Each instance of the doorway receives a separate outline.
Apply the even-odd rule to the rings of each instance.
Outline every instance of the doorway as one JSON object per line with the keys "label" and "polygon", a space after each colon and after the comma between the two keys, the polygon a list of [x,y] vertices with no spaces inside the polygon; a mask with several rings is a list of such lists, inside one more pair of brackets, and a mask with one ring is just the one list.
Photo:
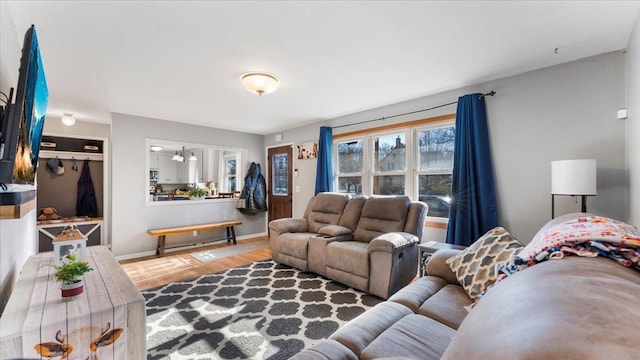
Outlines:
{"label": "doorway", "polygon": [[283,218],[288,218],[292,217],[292,185],[293,187],[292,178],[292,146],[283,146],[268,149],[268,160],[269,172],[268,187],[269,191],[268,198],[269,204],[268,209],[268,221]]}

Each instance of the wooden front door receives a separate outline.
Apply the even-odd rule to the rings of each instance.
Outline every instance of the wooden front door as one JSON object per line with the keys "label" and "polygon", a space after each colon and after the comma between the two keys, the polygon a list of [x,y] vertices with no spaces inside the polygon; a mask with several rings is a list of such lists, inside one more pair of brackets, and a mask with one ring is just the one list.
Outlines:
{"label": "wooden front door", "polygon": [[268,199],[268,220],[271,221],[275,219],[292,217],[292,194],[293,190],[292,175],[292,146],[281,146],[283,147],[272,148],[268,149],[268,166],[269,164],[268,185],[269,192]]}

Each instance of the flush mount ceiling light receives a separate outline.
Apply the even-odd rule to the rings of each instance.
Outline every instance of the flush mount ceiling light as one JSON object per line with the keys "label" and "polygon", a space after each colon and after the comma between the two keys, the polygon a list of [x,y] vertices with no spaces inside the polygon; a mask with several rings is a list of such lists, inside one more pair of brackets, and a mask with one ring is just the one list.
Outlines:
{"label": "flush mount ceiling light", "polygon": [[76,120],[74,118],[72,113],[66,113],[62,114],[64,115],[61,119],[62,123],[67,126],[72,126],[74,125]]}
{"label": "flush mount ceiling light", "polygon": [[162,146],[158,145],[151,145],[150,148],[152,151],[157,152],[162,150],[163,148]]}
{"label": "flush mount ceiling light", "polygon": [[267,73],[257,72],[250,72],[242,75],[240,79],[247,90],[253,93],[257,93],[258,95],[267,94],[273,92],[278,88],[279,84],[279,79],[275,76],[271,74]]}

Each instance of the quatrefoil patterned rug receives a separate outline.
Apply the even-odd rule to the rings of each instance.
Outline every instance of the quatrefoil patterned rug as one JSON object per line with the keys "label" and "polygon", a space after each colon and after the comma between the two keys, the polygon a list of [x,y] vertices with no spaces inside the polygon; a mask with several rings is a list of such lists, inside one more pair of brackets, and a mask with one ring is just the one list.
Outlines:
{"label": "quatrefoil patterned rug", "polygon": [[146,299],[147,313],[147,343],[148,359],[287,359],[304,349],[326,338],[347,322],[383,300],[312,273],[304,272],[267,260],[186,281],[173,283],[141,292]]}

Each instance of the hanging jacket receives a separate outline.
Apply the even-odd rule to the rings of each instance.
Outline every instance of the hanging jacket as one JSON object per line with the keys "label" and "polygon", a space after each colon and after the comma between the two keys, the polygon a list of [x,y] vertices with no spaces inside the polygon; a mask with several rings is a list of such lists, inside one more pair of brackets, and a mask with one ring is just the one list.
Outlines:
{"label": "hanging jacket", "polygon": [[78,181],[77,195],[76,212],[76,216],[81,216],[98,217],[97,200],[93,183],[91,178],[89,166],[89,161],[85,159],[83,166],[81,175]]}
{"label": "hanging jacket", "polygon": [[264,178],[261,174],[261,169],[259,164],[252,162],[245,177],[243,189],[240,196],[240,205],[237,207],[240,212],[246,215],[254,215],[261,211],[267,211],[266,198],[266,183]]}
{"label": "hanging jacket", "polygon": [[258,210],[263,211],[267,211],[266,195],[266,182],[264,177],[261,173],[261,169],[260,164],[256,164],[257,171],[256,169],[257,174],[255,177],[255,184],[254,182],[255,189],[253,195],[255,204]]}

